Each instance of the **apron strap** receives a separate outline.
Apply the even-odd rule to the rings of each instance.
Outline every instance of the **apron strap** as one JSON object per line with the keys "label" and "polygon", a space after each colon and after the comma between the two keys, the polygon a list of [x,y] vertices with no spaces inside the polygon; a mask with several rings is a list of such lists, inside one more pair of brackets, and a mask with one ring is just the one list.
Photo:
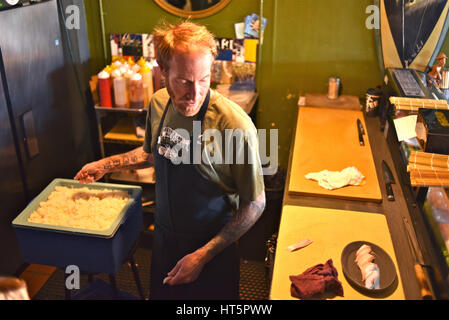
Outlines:
{"label": "apron strap", "polygon": [[[209,104],[210,98],[210,89],[209,89],[205,99],[197,115],[197,120],[201,121],[202,122],[203,121]],[[166,105],[157,130],[156,135],[158,138],[160,135],[160,133],[167,113],[171,102],[171,98],[170,97]],[[168,212],[168,218],[172,231],[175,232],[173,221],[171,214],[171,212]],[[156,156],[160,156],[157,152],[157,140],[153,151],[155,155]]]}

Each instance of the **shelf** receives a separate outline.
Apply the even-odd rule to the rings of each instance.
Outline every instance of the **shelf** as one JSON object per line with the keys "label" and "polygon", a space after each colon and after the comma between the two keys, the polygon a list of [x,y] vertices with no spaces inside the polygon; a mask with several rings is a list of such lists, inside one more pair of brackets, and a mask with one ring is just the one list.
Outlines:
{"label": "shelf", "polygon": [[103,107],[95,105],[95,110],[99,111],[116,112],[122,112],[138,114],[144,114],[146,113],[148,109],[146,108],[138,108],[140,109],[134,108],[117,108],[113,107],[111,108],[107,107]]}
{"label": "shelf", "polygon": [[132,118],[121,118],[117,123],[110,131],[103,136],[104,143],[105,142],[133,144],[143,144],[145,138],[136,136],[136,130]]}
{"label": "shelf", "polygon": [[230,90],[230,85],[222,84],[217,86],[216,91],[237,104],[248,114],[250,114],[258,97],[258,93],[254,91],[236,91]]}

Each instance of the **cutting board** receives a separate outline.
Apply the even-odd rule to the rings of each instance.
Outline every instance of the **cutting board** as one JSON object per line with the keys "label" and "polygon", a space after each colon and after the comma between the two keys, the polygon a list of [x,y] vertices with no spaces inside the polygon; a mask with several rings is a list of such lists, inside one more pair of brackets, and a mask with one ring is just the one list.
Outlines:
{"label": "cutting board", "polygon": [[[341,254],[346,245],[355,241],[367,241],[377,245],[387,252],[395,264],[398,281],[395,291],[383,299],[405,299],[396,259],[385,216],[381,214],[296,206],[284,206],[282,213],[277,242],[275,261],[270,295],[270,299],[279,300],[298,300],[290,295],[290,275],[299,275],[309,268],[317,264],[324,264],[328,259],[332,259],[334,265],[338,272],[338,280],[342,282],[344,297],[336,296],[332,299],[350,299],[354,300],[365,299],[374,299],[359,292],[350,285],[344,276],[341,264]],[[288,252],[285,248],[303,239],[309,239],[314,242],[306,247],[294,252]]]}
{"label": "cutting board", "polygon": [[[303,195],[322,196],[365,201],[381,202],[382,198],[370,144],[362,111],[309,107],[300,107],[298,114],[297,125],[292,158],[290,179],[288,188],[289,193]],[[318,172],[326,169],[332,171],[340,171],[350,166],[355,166],[365,177],[365,184],[360,186],[349,186],[333,190],[328,190],[319,186],[317,181],[306,179],[305,175],[312,172]],[[358,138],[357,119],[361,120],[365,130],[364,141],[366,146],[360,146]]]}
{"label": "cutting board", "polygon": [[333,99],[329,99],[326,94],[306,93],[306,103],[308,106],[329,108],[333,108],[353,110],[361,110],[362,106],[360,104],[359,98],[355,96],[345,95],[341,95],[337,97],[339,98]]}

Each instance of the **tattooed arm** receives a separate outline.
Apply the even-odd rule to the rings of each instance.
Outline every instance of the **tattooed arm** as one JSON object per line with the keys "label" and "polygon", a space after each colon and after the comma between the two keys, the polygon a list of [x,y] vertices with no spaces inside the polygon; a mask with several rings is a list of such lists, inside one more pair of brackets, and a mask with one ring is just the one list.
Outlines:
{"label": "tattooed arm", "polygon": [[168,274],[163,282],[172,285],[192,282],[196,280],[201,272],[205,264],[211,260],[220,252],[228,246],[236,241],[251,228],[261,215],[265,207],[265,192],[263,191],[256,200],[244,202],[241,207],[228,223],[223,227],[219,233],[206,244],[194,252],[183,257]]}
{"label": "tattooed arm", "polygon": [[143,150],[143,147],[139,147],[126,153],[116,155],[86,164],[77,174],[73,179],[81,181],[79,183],[90,183],[98,180],[107,173],[127,169],[141,169],[153,166],[154,162],[153,155],[148,153]]}

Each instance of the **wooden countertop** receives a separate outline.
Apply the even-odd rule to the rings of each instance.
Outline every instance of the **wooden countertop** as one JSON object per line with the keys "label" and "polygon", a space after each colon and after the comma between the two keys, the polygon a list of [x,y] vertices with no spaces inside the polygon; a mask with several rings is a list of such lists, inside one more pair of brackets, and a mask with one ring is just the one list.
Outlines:
{"label": "wooden countertop", "polygon": [[[334,265],[338,272],[338,279],[342,282],[344,297],[336,296],[332,299],[349,299],[353,300],[366,299],[405,299],[392,243],[385,216],[383,214],[330,209],[295,206],[287,206],[283,208],[279,232],[273,276],[270,299],[280,300],[297,299],[290,296],[290,288],[291,282],[288,275],[299,275],[308,268],[318,264],[324,264],[328,259],[332,259]],[[388,291],[381,295],[370,297],[359,292],[349,284],[343,273],[341,258],[342,252],[346,245],[355,241],[367,241],[377,245],[386,251],[396,265],[398,280]],[[285,248],[303,239],[309,239],[314,242],[306,247],[294,252],[289,252]]]}
{"label": "wooden countertop", "polygon": [[[363,137],[365,143],[363,147],[359,143],[357,119],[361,121],[364,128],[366,127],[362,111],[352,110],[310,107],[300,107],[298,114],[296,130],[293,147],[293,156],[291,164],[291,178],[288,185],[288,192],[297,194],[368,201],[381,202],[382,197],[367,132]],[[362,185],[356,186],[350,186],[333,190],[328,190],[322,187],[315,181],[306,179],[305,175],[312,172],[319,172],[326,169],[330,171],[340,171],[351,166],[356,167],[365,177]]]}
{"label": "wooden countertop", "polygon": [[[410,195],[399,182],[395,164],[392,157],[384,132],[380,130],[380,122],[378,118],[363,117],[366,125],[372,152],[375,166],[382,196],[382,203],[314,196],[308,195],[298,195],[290,193],[288,189],[291,177],[291,172],[293,152],[290,153],[289,164],[286,177],[286,187],[284,191],[283,206],[298,206],[320,208],[334,209],[383,214],[386,219],[389,234],[391,238],[396,259],[398,271],[400,275],[405,299],[421,299],[420,292],[420,288],[415,276],[413,264],[414,258],[405,228],[403,224],[403,217],[405,217],[410,221],[416,221],[411,217],[408,202],[411,202]],[[397,182],[392,187],[396,198],[395,202],[387,201],[384,178],[382,172],[382,160],[386,161],[392,170]],[[276,285],[277,281],[273,278],[272,287]],[[292,139],[292,149],[296,140]],[[422,253],[426,258],[426,253],[423,249]],[[416,229],[420,223],[414,224]],[[305,270],[298,270],[298,274]],[[282,238],[282,233],[277,236]],[[279,250],[285,250],[285,248],[279,248]],[[418,239],[420,243],[423,239]],[[342,273],[341,268],[338,272]],[[316,262],[323,263],[326,261]],[[397,160],[397,156],[393,157]]]}

